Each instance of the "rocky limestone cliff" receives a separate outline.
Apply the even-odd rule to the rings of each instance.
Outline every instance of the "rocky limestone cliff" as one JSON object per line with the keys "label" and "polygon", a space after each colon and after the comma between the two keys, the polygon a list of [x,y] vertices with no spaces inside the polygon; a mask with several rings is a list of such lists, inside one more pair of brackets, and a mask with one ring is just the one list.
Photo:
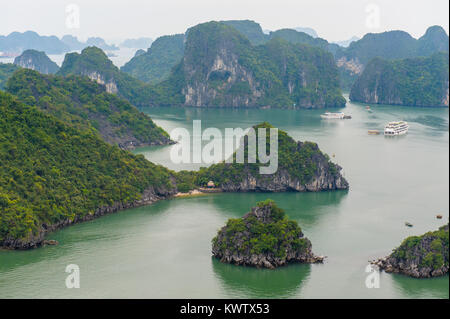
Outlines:
{"label": "rocky limestone cliff", "polygon": [[[230,90],[233,86],[245,82],[249,89],[242,95],[230,95],[227,99],[227,103],[234,107],[241,106],[253,106],[257,103],[257,99],[261,97],[263,92],[257,88],[257,84],[252,73],[239,64],[237,55],[226,50],[220,50],[211,66],[207,72],[205,79],[195,80],[187,85],[182,91],[184,95],[186,105],[199,107],[203,106],[214,105],[221,96],[222,91]],[[196,66],[185,63],[185,70],[186,74],[195,74],[196,70]],[[216,86],[209,84],[217,78],[222,79],[222,82]]]}
{"label": "rocky limestone cliff", "polygon": [[116,94],[118,91],[117,86],[114,80],[110,79],[106,82],[105,77],[98,72],[96,71],[92,72],[86,71],[87,72],[83,72],[79,75],[84,75],[86,76],[93,81],[97,82],[97,83],[105,86],[106,92],[113,94]]}
{"label": "rocky limestone cliff", "polygon": [[449,268],[449,225],[442,226],[438,231],[433,232],[429,232],[421,236],[413,236],[408,238],[388,256],[372,262],[381,269],[389,273],[398,273],[417,278],[425,278],[441,276],[448,274]]}
{"label": "rocky limestone cliff", "polygon": [[352,86],[350,94],[350,100],[357,102],[379,104],[414,106],[449,106],[448,100],[449,80],[449,58],[447,53],[438,53],[426,58],[422,57],[391,61],[378,58],[373,59],[367,66]]}
{"label": "rocky limestone cliff", "polygon": [[[278,129],[278,164],[276,172],[272,174],[261,174],[260,170],[260,166],[268,166],[268,164],[261,164],[258,159],[253,163],[231,163],[225,162],[214,164],[207,168],[203,168],[198,172],[199,180],[212,181],[225,192],[272,192],[295,191],[301,192],[308,191],[345,190],[349,188],[349,184],[342,174],[342,168],[338,165],[330,161],[329,157],[321,151],[316,143],[308,142],[296,142],[284,131]],[[264,128],[270,128],[271,124],[263,123],[254,127],[255,129]],[[247,152],[247,143],[243,147]]]}
{"label": "rocky limestone cliff", "polygon": [[347,181],[340,173],[341,167],[335,164],[336,173],[331,173],[329,165],[323,158],[316,162],[317,166],[316,174],[308,181],[304,181],[292,174],[285,168],[279,168],[275,174],[265,175],[261,175],[248,167],[244,169],[241,179],[224,182],[220,186],[223,191],[230,192],[275,192],[294,191],[303,192],[310,191],[314,192],[318,191],[337,190],[346,190],[350,187]]}
{"label": "rocky limestone cliff", "polygon": [[14,64],[24,68],[35,70],[43,74],[53,74],[59,71],[59,67],[56,63],[49,59],[45,52],[38,51],[34,50],[25,50],[22,54],[14,59]]}
{"label": "rocky limestone cliff", "polygon": [[295,221],[288,220],[285,216],[283,210],[277,207],[273,201],[267,200],[268,201],[258,203],[257,207],[253,207],[250,212],[239,219],[230,219],[224,227],[220,229],[217,235],[212,241],[212,254],[222,262],[245,266],[251,266],[267,268],[271,269],[291,263],[319,263],[323,261],[324,257],[314,255],[312,251],[312,246],[310,240],[305,237],[302,231]]}
{"label": "rocky limestone cliff", "polygon": [[314,108],[344,106],[346,101],[342,96],[339,88],[338,71],[332,55],[321,48],[291,43],[281,38],[275,38],[264,44],[256,47],[251,44],[249,40],[231,26],[216,22],[210,22],[198,25],[188,30],[183,60],[170,77],[168,82],[179,83],[177,94],[182,94],[185,106],[210,107],[258,107],[267,106],[291,108],[301,107]]}
{"label": "rocky limestone cliff", "polygon": [[445,30],[439,26],[432,26],[427,29],[425,34],[417,40],[407,33],[407,32],[396,30],[379,33],[368,33],[361,39],[354,41],[346,48],[340,47],[334,54],[339,70],[341,77],[341,84],[343,89],[350,90],[357,77],[370,62],[373,58],[379,58],[391,61],[391,60],[431,56],[438,52],[449,52],[449,39]]}

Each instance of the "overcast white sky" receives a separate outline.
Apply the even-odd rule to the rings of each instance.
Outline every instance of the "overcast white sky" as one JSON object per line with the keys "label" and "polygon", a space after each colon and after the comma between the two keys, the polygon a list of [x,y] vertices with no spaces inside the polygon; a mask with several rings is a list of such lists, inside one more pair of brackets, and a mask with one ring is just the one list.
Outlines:
{"label": "overcast white sky", "polygon": [[[259,22],[264,29],[274,30],[287,27],[312,27],[322,37],[330,41],[345,40],[355,35],[360,37],[369,32],[379,32],[398,29],[406,31],[416,38],[421,36],[429,25],[442,25],[448,33],[449,27],[449,0],[278,0],[121,0],[0,0],[0,35],[6,35],[13,31],[21,31],[32,30],[45,35],[56,35],[73,34],[84,40],[90,36],[100,36],[112,42],[118,42],[125,38],[145,36],[154,38],[167,34],[182,33],[189,27],[199,23],[212,20],[249,19]],[[76,4],[79,9],[79,28],[68,28],[66,8],[68,4]]]}

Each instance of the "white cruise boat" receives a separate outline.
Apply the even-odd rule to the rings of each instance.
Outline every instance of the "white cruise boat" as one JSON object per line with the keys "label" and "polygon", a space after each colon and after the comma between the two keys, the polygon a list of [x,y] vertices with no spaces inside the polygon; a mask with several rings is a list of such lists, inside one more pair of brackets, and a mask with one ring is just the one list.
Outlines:
{"label": "white cruise boat", "polygon": [[390,122],[385,126],[384,133],[385,136],[391,136],[402,135],[407,133],[409,128],[408,123],[404,121],[396,121],[394,122]]}
{"label": "white cruise boat", "polygon": [[319,115],[324,119],[344,119],[345,114],[342,112],[333,113],[331,112],[324,112],[326,113]]}

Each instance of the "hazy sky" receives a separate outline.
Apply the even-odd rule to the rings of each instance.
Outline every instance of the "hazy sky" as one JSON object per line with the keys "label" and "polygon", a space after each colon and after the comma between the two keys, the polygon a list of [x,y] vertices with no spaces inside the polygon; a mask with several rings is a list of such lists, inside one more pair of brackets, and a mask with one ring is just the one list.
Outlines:
{"label": "hazy sky", "polygon": [[[89,36],[100,36],[113,42],[118,42],[123,39],[144,36],[155,38],[165,34],[183,33],[187,28],[196,24],[212,20],[249,19],[259,22],[264,29],[274,30],[287,27],[310,27],[316,30],[319,36],[331,41],[338,40],[345,40],[355,35],[360,37],[369,32],[379,32],[396,29],[405,30],[415,37],[421,36],[429,25],[442,25],[448,33],[449,25],[449,0],[443,0],[284,0],[146,0],[17,0],[0,0],[0,35],[6,35],[13,31],[21,31],[32,30],[45,35],[56,35],[73,34],[84,40]],[[79,29],[76,20],[76,8],[79,8]],[[76,4],[75,9],[69,5]]]}

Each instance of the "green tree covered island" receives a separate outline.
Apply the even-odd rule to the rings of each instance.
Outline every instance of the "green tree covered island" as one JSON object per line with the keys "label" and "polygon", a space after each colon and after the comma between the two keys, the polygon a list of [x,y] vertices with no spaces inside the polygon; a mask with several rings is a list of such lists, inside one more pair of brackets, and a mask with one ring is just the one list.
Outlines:
{"label": "green tree covered island", "polygon": [[136,147],[148,145],[162,145],[171,143],[168,133],[154,123],[147,115],[139,111],[126,100],[121,98],[116,95],[106,92],[105,87],[90,80],[86,77],[72,75],[65,77],[60,76],[44,75],[32,70],[22,69],[14,74],[10,79],[6,90],[15,95],[26,104],[38,107],[41,111],[51,114],[70,125],[77,128],[97,133],[107,142],[125,149],[132,149]]}
{"label": "green tree covered island", "polygon": [[246,266],[262,267],[271,269],[291,263],[295,262],[306,263],[317,263],[323,261],[323,257],[314,255],[312,251],[312,246],[310,240],[306,238],[296,221],[287,219],[284,211],[276,205],[274,201],[269,199],[262,202],[258,202],[256,207],[253,207],[250,212],[245,215],[241,218],[233,219],[229,219],[224,227],[220,229],[217,235],[212,241],[212,254],[222,262]]}
{"label": "green tree covered island", "polygon": [[428,232],[420,236],[412,236],[405,239],[399,247],[395,248],[391,254],[374,262],[379,268],[391,273],[398,273],[417,278],[427,278],[447,275],[449,270],[449,224],[440,227],[437,231]]}

